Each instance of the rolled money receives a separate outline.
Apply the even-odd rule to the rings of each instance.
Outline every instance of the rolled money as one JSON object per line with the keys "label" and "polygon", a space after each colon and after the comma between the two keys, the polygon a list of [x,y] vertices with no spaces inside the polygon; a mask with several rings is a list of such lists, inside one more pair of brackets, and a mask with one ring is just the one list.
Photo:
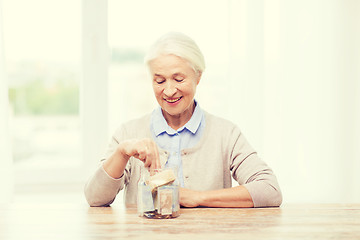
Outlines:
{"label": "rolled money", "polygon": [[175,181],[176,177],[173,170],[171,169],[166,169],[152,176],[146,181],[146,186],[147,184],[150,188],[153,193],[158,187],[166,185],[171,183]]}
{"label": "rolled money", "polygon": [[173,211],[173,189],[166,188],[164,187],[160,187],[157,192],[157,199],[158,203],[155,205],[158,205],[158,213],[162,215],[171,215]]}

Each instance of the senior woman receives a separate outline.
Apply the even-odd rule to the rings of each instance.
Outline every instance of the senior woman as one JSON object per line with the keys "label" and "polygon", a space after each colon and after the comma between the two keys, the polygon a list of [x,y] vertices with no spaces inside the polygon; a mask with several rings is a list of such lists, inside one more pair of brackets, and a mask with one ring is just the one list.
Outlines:
{"label": "senior woman", "polygon": [[[124,124],[114,133],[108,149],[98,169],[85,185],[85,195],[89,204],[93,206],[107,206],[111,204],[120,190],[125,190],[124,199],[127,206],[136,204],[138,183],[142,166],[153,168],[157,168],[166,166],[177,167],[180,186],[180,205],[184,207],[256,207],[279,206],[282,201],[282,195],[276,178],[272,170],[260,159],[255,151],[249,144],[237,126],[229,121],[215,116],[203,110],[198,102],[194,99],[195,93],[205,67],[204,57],[195,42],[187,36],[181,33],[168,33],[160,38],[150,49],[145,59],[151,75],[153,90],[159,106],[152,113]],[[232,188],[231,176],[240,184]]]}

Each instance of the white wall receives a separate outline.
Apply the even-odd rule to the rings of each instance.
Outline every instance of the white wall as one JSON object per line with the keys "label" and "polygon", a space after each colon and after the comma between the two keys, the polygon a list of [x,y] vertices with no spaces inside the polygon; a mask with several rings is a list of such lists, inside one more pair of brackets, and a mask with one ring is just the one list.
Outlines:
{"label": "white wall", "polygon": [[0,0],[0,166],[0,204],[8,203],[12,200],[13,188],[12,162],[10,151],[9,130],[8,115],[8,108],[9,104],[8,97],[8,92],[6,76],[4,66],[4,54],[2,28],[2,0]]}
{"label": "white wall", "polygon": [[285,202],[360,202],[360,179],[358,175],[360,168],[359,140],[360,101],[359,97],[360,91],[360,46],[360,1],[321,0],[289,1],[274,0],[272,1],[231,1],[230,16],[231,29],[230,34],[230,68],[231,84],[229,88],[234,103],[229,107],[237,111],[232,117],[240,126],[264,159],[275,171],[282,187]]}

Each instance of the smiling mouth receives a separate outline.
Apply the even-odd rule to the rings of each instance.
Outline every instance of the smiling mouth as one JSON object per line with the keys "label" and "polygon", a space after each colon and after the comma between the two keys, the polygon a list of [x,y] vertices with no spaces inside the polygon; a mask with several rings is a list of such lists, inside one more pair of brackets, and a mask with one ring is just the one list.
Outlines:
{"label": "smiling mouth", "polygon": [[163,99],[167,102],[170,103],[174,103],[179,101],[182,97],[178,97],[180,98],[167,99]]}

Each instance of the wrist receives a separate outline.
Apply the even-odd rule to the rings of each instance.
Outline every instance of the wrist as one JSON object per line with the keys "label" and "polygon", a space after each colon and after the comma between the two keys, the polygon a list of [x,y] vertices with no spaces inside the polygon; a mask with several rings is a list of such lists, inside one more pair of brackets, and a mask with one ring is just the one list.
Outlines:
{"label": "wrist", "polygon": [[115,179],[120,178],[123,174],[127,163],[129,158],[121,149],[120,145],[111,156],[103,163],[103,167],[105,171],[106,171],[108,175]]}
{"label": "wrist", "polygon": [[197,206],[206,206],[206,191],[197,191],[196,195],[194,196],[197,196],[196,202],[197,204]]}
{"label": "wrist", "polygon": [[131,156],[127,155],[125,150],[126,148],[126,146],[123,146],[127,143],[123,142],[119,144],[116,150],[116,154],[120,160],[126,163],[127,163],[130,157]]}

